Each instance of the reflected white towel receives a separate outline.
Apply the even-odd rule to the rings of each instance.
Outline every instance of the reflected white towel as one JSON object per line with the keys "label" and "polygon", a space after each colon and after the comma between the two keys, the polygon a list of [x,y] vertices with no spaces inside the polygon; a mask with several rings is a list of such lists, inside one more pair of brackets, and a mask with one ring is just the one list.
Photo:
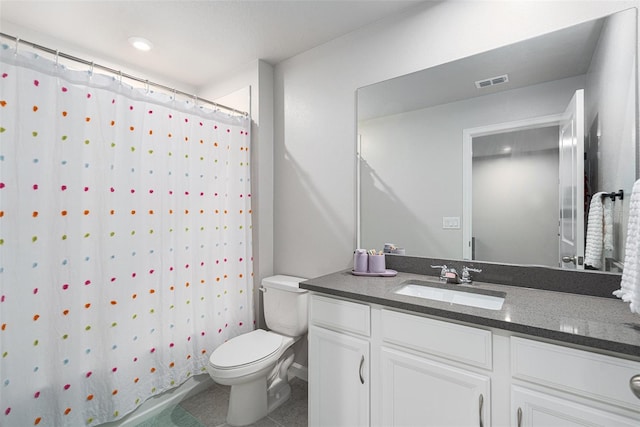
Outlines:
{"label": "reflected white towel", "polygon": [[630,204],[626,243],[625,250],[625,259],[623,273],[621,283],[621,289],[613,292],[614,295],[620,298],[624,301],[630,303],[630,308],[632,312],[640,314],[640,180],[635,182],[630,199]]}
{"label": "reflected white towel", "polygon": [[602,253],[604,238],[604,217],[603,198],[604,192],[598,192],[593,195],[590,203],[587,222],[587,228],[585,252],[585,264],[597,269],[602,268]]}
{"label": "reflected white towel", "polygon": [[603,224],[604,228],[603,237],[603,245],[605,252],[605,256],[611,256],[614,249],[613,242],[613,206],[614,204],[610,197],[604,197],[603,216]]}

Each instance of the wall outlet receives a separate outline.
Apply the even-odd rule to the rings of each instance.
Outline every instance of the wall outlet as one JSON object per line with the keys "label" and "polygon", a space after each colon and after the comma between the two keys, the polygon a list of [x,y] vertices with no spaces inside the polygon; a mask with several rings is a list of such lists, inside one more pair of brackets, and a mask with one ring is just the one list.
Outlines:
{"label": "wall outlet", "polygon": [[460,217],[443,217],[443,229],[460,229]]}

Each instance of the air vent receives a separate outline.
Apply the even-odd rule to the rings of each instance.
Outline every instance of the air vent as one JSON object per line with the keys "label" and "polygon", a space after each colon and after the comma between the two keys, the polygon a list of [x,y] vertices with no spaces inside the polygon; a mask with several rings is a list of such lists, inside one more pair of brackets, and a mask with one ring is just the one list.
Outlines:
{"label": "air vent", "polygon": [[497,76],[482,80],[476,81],[475,84],[478,89],[480,89],[500,84],[508,82],[508,75],[507,74],[503,75]]}

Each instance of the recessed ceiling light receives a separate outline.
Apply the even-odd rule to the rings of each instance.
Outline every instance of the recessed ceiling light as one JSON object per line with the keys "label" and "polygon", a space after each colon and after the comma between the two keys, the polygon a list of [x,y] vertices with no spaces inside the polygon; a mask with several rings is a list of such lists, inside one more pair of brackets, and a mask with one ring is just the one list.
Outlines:
{"label": "recessed ceiling light", "polygon": [[150,51],[153,46],[153,44],[148,40],[144,38],[135,36],[136,37],[130,37],[128,40],[131,45],[135,48],[141,51]]}

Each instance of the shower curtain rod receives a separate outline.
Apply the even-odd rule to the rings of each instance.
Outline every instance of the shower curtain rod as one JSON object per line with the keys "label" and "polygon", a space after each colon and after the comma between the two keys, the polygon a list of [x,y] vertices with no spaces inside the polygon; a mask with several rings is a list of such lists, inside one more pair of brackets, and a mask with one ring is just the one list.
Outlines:
{"label": "shower curtain rod", "polygon": [[20,43],[27,45],[37,50],[40,50],[56,56],[86,65],[92,68],[98,68],[122,78],[123,77],[127,79],[146,84],[148,86],[154,86],[165,90],[174,94],[174,100],[176,93],[193,99],[196,102],[201,102],[209,104],[221,109],[247,117],[249,113],[223,105],[173,88],[128,74],[121,71],[86,60],[34,43],[26,41],[16,37],[0,32],[0,36],[15,42],[17,47]]}

